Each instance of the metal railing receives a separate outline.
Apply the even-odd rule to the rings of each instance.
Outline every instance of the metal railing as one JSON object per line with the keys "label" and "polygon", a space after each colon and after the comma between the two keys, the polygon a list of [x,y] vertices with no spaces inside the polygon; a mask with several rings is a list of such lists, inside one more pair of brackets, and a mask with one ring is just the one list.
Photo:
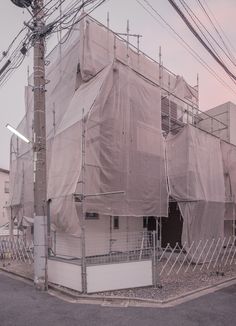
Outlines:
{"label": "metal railing", "polygon": [[236,276],[236,236],[231,236],[229,237],[194,241],[187,245],[185,242],[183,245],[177,244],[172,248],[169,244],[164,248],[157,248],[156,259],[153,260],[153,263],[154,286],[168,286],[168,284],[175,284],[176,288],[180,286],[185,286],[189,284],[191,289],[200,287],[201,280],[205,285],[207,280],[213,283],[217,281],[216,277],[223,276],[230,278]]}
{"label": "metal railing", "polygon": [[102,264],[113,263],[142,260],[151,259],[153,254],[153,233],[145,231],[143,232],[114,232],[111,234],[105,234],[98,236],[94,240],[95,245],[88,240],[87,239],[86,246],[86,258],[87,264]]}
{"label": "metal railing", "polygon": [[0,260],[5,261],[19,261],[23,263],[32,264],[34,260],[33,246],[33,242],[32,241],[28,241],[22,236],[0,236]]}
{"label": "metal railing", "polygon": [[[120,232],[114,231],[110,234],[97,234],[86,239],[86,266],[108,264],[115,264],[147,260],[152,260],[153,286],[168,286],[173,283],[176,286],[196,283],[205,278],[210,279],[217,276],[223,276],[230,277],[236,275],[236,237],[232,236],[223,238],[199,240],[181,244],[177,243],[174,246],[169,244],[162,248],[158,232],[150,232],[146,231],[140,232]],[[15,261],[27,265],[32,264],[34,259],[33,245],[33,241],[27,241],[25,237],[21,236],[0,236],[0,260],[4,263]],[[71,254],[74,263],[80,264],[81,257],[80,250],[80,237],[75,237],[60,236],[60,238],[56,239],[59,258],[63,257],[68,249],[68,257],[66,254],[66,259],[68,259],[72,247],[75,255],[78,252],[77,256]]]}

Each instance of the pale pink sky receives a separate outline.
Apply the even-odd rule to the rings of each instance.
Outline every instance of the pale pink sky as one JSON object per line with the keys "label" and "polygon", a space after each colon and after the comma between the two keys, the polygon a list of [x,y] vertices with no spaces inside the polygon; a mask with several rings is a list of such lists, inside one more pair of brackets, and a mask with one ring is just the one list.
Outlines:
{"label": "pale pink sky", "polygon": [[[225,88],[196,61],[172,36],[147,13],[143,9],[135,0],[110,0],[94,12],[94,17],[106,24],[106,15],[108,10],[110,14],[110,24],[111,28],[118,32],[125,32],[127,18],[130,22],[131,33],[142,34],[141,49],[153,58],[158,60],[158,50],[160,45],[162,46],[163,60],[165,66],[175,73],[183,76],[192,85],[196,84],[197,72],[200,76],[200,109],[204,111],[219,104],[229,101],[236,102],[236,94]],[[0,144],[1,150],[0,163],[0,167],[8,168],[9,164],[9,147],[10,135],[5,126],[7,122],[16,127],[23,116],[24,110],[24,86],[27,81],[27,65],[31,64],[31,58],[28,58],[20,68],[16,71],[7,84],[0,89],[1,116],[0,123]],[[167,0],[148,0],[158,11],[173,27],[204,59],[236,92],[236,88],[224,72],[215,62],[189,31]],[[10,1],[0,1],[0,25],[1,35],[0,52],[4,51],[22,26],[24,20],[30,19],[28,13],[14,6]],[[236,49],[235,16],[236,18],[236,0],[202,0],[202,2],[206,1],[230,40]],[[185,0],[197,15],[206,24],[209,31],[213,32],[198,5],[197,0]],[[231,64],[230,68],[236,75],[236,69]]]}

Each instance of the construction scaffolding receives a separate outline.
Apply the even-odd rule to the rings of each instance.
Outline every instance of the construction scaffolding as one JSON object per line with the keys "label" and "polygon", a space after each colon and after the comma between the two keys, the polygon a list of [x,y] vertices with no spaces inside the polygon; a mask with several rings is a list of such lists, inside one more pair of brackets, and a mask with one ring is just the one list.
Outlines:
{"label": "construction scaffolding", "polygon": [[[48,81],[46,98],[47,134],[47,185],[48,212],[51,228],[57,233],[69,234],[83,240],[79,243],[78,256],[85,258],[88,246],[95,233],[110,234],[110,248],[113,241],[109,219],[114,216],[135,219],[131,227],[143,231],[143,225],[140,221],[143,216],[156,218],[157,239],[160,247],[162,243],[162,219],[169,216],[168,208],[170,200],[177,203],[183,218],[182,244],[191,255],[191,244],[196,238],[201,240],[223,237],[225,215],[235,225],[235,190],[236,178],[232,164],[235,153],[235,147],[220,140],[220,130],[227,128],[227,124],[199,110],[198,86],[191,87],[181,76],[176,76],[163,66],[161,52],[159,58],[159,63],[150,58],[136,47],[129,43],[131,33],[127,27],[126,39],[88,16],[75,26],[69,36],[65,36],[66,42],[55,48],[47,57],[46,77]],[[11,197],[10,202],[12,217],[23,223],[23,217],[33,217],[33,154],[31,146],[20,141],[14,135],[11,142]],[[26,88],[26,114],[17,130],[32,140],[33,100],[31,87],[29,84]],[[203,119],[212,121],[212,134],[202,130]],[[226,203],[230,204],[226,215],[225,211]]]}

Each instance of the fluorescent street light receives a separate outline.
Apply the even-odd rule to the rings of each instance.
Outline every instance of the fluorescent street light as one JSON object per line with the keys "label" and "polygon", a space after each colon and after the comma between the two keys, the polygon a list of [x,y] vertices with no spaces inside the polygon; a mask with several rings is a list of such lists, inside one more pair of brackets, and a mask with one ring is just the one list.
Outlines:
{"label": "fluorescent street light", "polygon": [[27,143],[30,143],[30,140],[28,139],[14,128],[10,125],[8,124],[5,126],[13,133],[18,137],[20,138]]}

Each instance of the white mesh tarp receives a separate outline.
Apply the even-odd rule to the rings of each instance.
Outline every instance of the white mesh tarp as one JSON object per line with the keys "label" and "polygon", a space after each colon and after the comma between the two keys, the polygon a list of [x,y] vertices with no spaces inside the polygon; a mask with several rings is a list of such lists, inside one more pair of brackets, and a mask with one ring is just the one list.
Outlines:
{"label": "white mesh tarp", "polygon": [[236,187],[236,148],[234,145],[221,141],[221,149],[222,153],[224,170],[225,190],[226,203],[225,220],[235,220]]}
{"label": "white mesh tarp", "polygon": [[80,29],[81,33],[80,60],[80,67],[83,80],[88,80],[96,75],[100,71],[115,59],[117,59],[121,62],[128,65],[135,71],[141,74],[154,83],[159,84],[161,74],[161,83],[163,88],[179,97],[179,99],[184,99],[192,104],[197,104],[198,92],[196,88],[189,85],[186,82],[182,77],[175,75],[162,66],[160,72],[158,63],[148,57],[140,51],[137,52],[133,47],[128,46],[124,39],[122,39],[102,25],[100,25],[89,17],[87,17],[81,21]]}
{"label": "white mesh tarp", "polygon": [[178,203],[184,220],[183,225],[182,242],[187,250],[194,240],[198,244],[199,239],[204,240],[223,237],[224,227],[225,195],[225,189],[222,157],[220,143],[219,139],[196,128],[190,125],[186,125],[177,135],[169,135],[167,139],[167,170],[169,180],[170,194]]}
{"label": "white mesh tarp", "polygon": [[117,61],[111,68],[107,81],[99,95],[89,115],[86,126],[87,138],[86,147],[87,151],[86,160],[86,193],[91,194],[124,191],[124,195],[115,195],[96,197],[86,201],[86,210],[105,214],[129,216],[167,216],[167,192],[164,159],[164,153],[163,140],[161,132],[160,97],[160,89],[149,82],[128,67]]}
{"label": "white mesh tarp", "polygon": [[[103,70],[95,77],[82,84],[75,93],[59,126],[55,135],[52,146],[51,163],[49,168],[48,187],[48,197],[52,199],[51,210],[51,220],[56,225],[60,225],[61,230],[75,233],[77,217],[73,197],[74,192],[81,194],[81,179],[82,157],[81,139],[82,131],[82,114],[84,113],[86,135],[85,150],[85,195],[96,195],[101,193],[114,192],[110,195],[89,197],[85,201],[85,211],[102,214],[132,216],[143,216],[147,215],[166,216],[167,212],[167,194],[165,173],[163,140],[160,125],[160,91],[158,87],[154,86],[138,75],[129,68],[117,62]],[[123,191],[124,194],[115,194],[116,191]],[[65,197],[67,209],[65,209]]]}
{"label": "white mesh tarp", "polygon": [[[84,207],[86,212],[96,212],[100,214],[131,216],[166,216],[168,198],[165,172],[163,139],[161,131],[161,103],[159,86],[134,71],[126,62],[118,60],[127,49],[120,39],[116,48],[122,49],[114,53],[99,65],[99,60],[103,60],[92,43],[90,43],[89,35],[83,32],[89,19],[85,19],[80,28],[81,33],[76,29],[61,50],[57,47],[49,56],[46,73],[48,81],[46,96],[47,146],[47,196],[50,201],[50,219],[55,229],[73,234],[80,234],[80,223],[78,215],[80,205],[74,201],[74,193],[81,194],[82,144],[82,129],[85,128],[85,194],[95,195],[106,192],[113,192],[114,194],[107,196],[86,197]],[[32,144],[26,146],[21,142],[18,148],[18,156],[13,156],[11,184],[18,189],[12,199],[12,204],[21,207],[21,215],[33,216],[33,167]],[[27,87],[26,100],[27,113],[18,129],[32,140],[33,100],[31,87]],[[94,36],[104,32],[103,28],[91,21]],[[142,68],[143,72],[150,61],[143,58]],[[94,56],[98,60],[92,68],[87,68],[93,61]],[[25,214],[25,203],[29,201],[29,211]],[[20,154],[27,163],[21,163]],[[23,184],[30,184],[29,188],[25,189]],[[117,191],[124,192],[118,195]]]}

